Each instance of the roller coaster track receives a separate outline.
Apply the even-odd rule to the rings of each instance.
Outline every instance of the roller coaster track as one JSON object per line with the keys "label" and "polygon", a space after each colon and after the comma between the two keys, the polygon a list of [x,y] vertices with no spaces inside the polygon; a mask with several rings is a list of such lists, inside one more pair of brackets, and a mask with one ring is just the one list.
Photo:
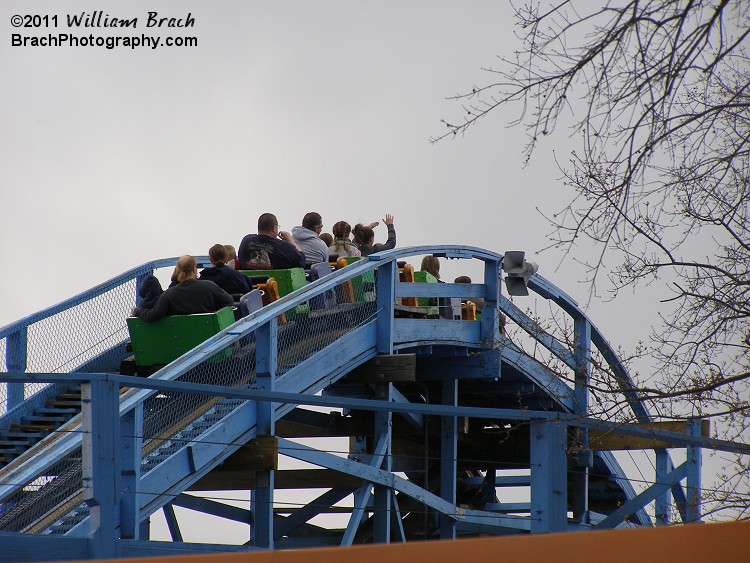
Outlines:
{"label": "roller coaster track", "polygon": [[[0,329],[8,371],[0,374],[8,407],[0,420],[0,444],[8,442],[8,459],[0,459],[0,541],[33,560],[51,560],[62,548],[66,558],[272,548],[449,538],[459,535],[520,533],[654,525],[646,506],[655,501],[658,520],[670,493],[683,520],[695,519],[681,481],[689,476],[686,464],[674,468],[663,444],[712,445],[699,435],[629,427],[630,434],[661,439],[657,452],[666,467],[658,482],[638,493],[610,450],[590,448],[587,434],[599,427],[613,433],[629,426],[598,417],[589,407],[591,369],[601,369],[591,359],[596,352],[604,365],[602,377],[610,377],[632,421],[645,423],[653,420],[617,354],[575,301],[538,274],[530,278],[528,288],[566,314],[575,333],[567,339],[546,329],[500,292],[502,255],[476,248],[442,246],[405,248],[374,255],[319,280],[246,317],[145,379],[118,374],[127,333],[117,319],[134,301],[136,281],[156,268],[173,265],[172,258],[145,264],[46,311]],[[396,262],[427,254],[482,262],[485,274],[482,284],[399,283]],[[174,515],[175,505],[249,524],[246,546],[187,544]],[[398,301],[409,297],[485,299],[481,321],[398,318]],[[335,304],[296,315],[299,307],[370,271],[377,273],[373,300]],[[190,490],[222,490],[230,487],[253,491],[251,509],[241,509],[189,495]],[[294,510],[274,504],[275,488],[325,489]],[[33,340],[41,330],[45,342],[68,339],[71,357],[54,358],[52,370],[36,357],[50,355],[49,347]],[[148,520],[163,509],[174,542],[149,542]],[[299,438],[348,438],[349,450],[344,456],[299,442]],[[549,353],[534,358],[507,332],[520,330]],[[276,457],[302,461],[319,469],[283,469]],[[525,489],[525,501],[505,500],[508,486]],[[71,408],[71,394],[83,385],[83,409]],[[31,547],[31,538],[58,538],[46,548]],[[217,351],[232,348],[230,357],[216,362]],[[501,313],[508,318],[503,330],[498,323]]]}

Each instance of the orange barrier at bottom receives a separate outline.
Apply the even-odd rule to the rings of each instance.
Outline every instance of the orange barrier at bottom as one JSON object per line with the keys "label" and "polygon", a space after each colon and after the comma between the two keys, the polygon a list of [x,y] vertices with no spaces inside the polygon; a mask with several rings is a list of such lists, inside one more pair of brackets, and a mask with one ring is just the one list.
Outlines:
{"label": "orange barrier at bottom", "polygon": [[[544,562],[552,561],[578,563],[607,561],[609,563],[695,561],[747,561],[750,557],[750,521],[714,524],[696,524],[651,528],[497,537],[486,537],[455,540],[366,545],[349,547],[321,548],[252,552],[158,557],[158,563],[297,563],[302,560],[306,563],[382,563],[396,561],[428,561],[432,563],[477,563],[505,561]],[[108,560],[113,562],[122,563],[149,560],[145,558]]]}

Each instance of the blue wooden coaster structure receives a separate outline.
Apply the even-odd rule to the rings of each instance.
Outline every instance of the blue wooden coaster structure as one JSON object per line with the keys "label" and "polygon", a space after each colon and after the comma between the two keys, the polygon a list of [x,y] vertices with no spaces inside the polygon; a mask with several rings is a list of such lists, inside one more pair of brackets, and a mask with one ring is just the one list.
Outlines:
{"label": "blue wooden coaster structure", "polygon": [[[486,534],[522,534],[657,525],[700,520],[702,448],[748,453],[745,445],[709,439],[706,422],[692,419],[667,426],[653,419],[611,346],[571,298],[512,256],[476,248],[437,246],[398,249],[370,256],[331,273],[238,320],[148,377],[123,375],[119,368],[128,355],[126,318],[141,280],[159,268],[173,268],[174,258],[147,263],[60,304],[0,329],[0,405],[0,561],[104,558],[416,541]],[[427,255],[481,262],[484,278],[473,284],[400,283],[397,262]],[[244,545],[196,543],[184,534],[176,507],[247,525]],[[484,299],[481,321],[399,317],[398,304],[403,299]],[[570,320],[574,337],[566,343],[523,312],[522,297],[511,300],[502,293],[504,270],[518,295],[528,289]],[[615,421],[592,410],[594,354],[612,378],[631,423]],[[636,491],[614,452],[624,448],[653,450],[657,467],[652,480]],[[336,302],[336,288],[354,279],[373,279],[372,299]],[[191,491],[247,490],[248,508],[196,496]],[[521,349],[506,333],[513,326],[555,360],[543,362]],[[152,541],[149,519],[162,510],[173,541]],[[686,448],[687,461],[674,465],[669,448]],[[297,503],[279,502],[281,492],[300,491]]]}

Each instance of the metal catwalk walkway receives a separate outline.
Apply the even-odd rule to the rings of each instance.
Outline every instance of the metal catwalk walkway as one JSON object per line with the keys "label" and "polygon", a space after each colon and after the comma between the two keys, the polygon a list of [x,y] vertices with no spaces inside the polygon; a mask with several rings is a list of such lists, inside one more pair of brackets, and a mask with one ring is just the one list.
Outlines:
{"label": "metal catwalk walkway", "polygon": [[[528,288],[550,303],[555,329],[532,319],[502,293],[503,255],[476,248],[443,246],[398,249],[370,257],[326,276],[246,317],[147,378],[119,374],[128,336],[125,321],[141,278],[158,268],[173,268],[174,258],[148,263],[58,305],[0,329],[0,355],[7,369],[0,376],[0,561],[40,561],[418,541],[481,534],[515,534],[661,524],[700,519],[700,447],[737,451],[741,446],[709,440],[699,420],[670,428],[654,424],[611,347],[574,301],[537,274],[530,278]],[[406,283],[399,281],[397,261],[415,261],[424,254],[483,263],[484,279],[476,284]],[[175,506],[248,525],[245,545],[222,545],[221,525],[216,526],[216,544],[198,544],[183,536]],[[417,317],[409,299],[484,298],[481,321]],[[655,450],[656,474],[637,494],[612,452],[632,443]],[[191,495],[191,491],[248,490],[249,509]],[[150,517],[161,509],[169,526],[172,542],[150,541]],[[354,302],[337,302],[340,287],[351,280],[356,288]],[[674,468],[667,447],[687,447],[687,461]],[[281,491],[298,490],[296,503],[278,502]],[[374,272],[372,288],[361,282]]]}

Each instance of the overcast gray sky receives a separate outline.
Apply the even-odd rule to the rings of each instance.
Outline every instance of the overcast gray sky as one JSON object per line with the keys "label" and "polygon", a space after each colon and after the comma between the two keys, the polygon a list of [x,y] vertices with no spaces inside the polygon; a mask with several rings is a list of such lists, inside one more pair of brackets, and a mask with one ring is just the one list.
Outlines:
{"label": "overcast gray sky", "polygon": [[[462,120],[461,105],[445,98],[493,79],[486,69],[518,48],[510,3],[499,1],[292,1],[268,2],[224,0],[38,1],[4,0],[0,5],[0,52],[2,132],[0,136],[0,249],[7,270],[0,278],[0,326],[74,295],[146,261],[184,254],[205,254],[214,242],[237,244],[246,233],[255,232],[259,213],[274,211],[284,229],[291,230],[308,210],[322,213],[326,231],[338,220],[369,222],[394,214],[399,246],[462,243],[498,251],[525,250],[543,274],[580,302],[588,301],[582,270],[558,252],[536,253],[548,245],[549,225],[536,208],[552,214],[569,198],[553,160],[569,153],[565,130],[539,147],[528,167],[523,167],[524,130],[506,127],[520,108],[493,113],[462,137],[430,145],[429,138],[444,131],[439,119]],[[630,344],[645,336],[656,311],[655,301],[640,288],[638,296],[620,295],[618,314],[609,303],[593,301],[591,317],[613,343]],[[124,48],[12,46],[12,33],[35,38],[65,32],[81,37],[197,38],[197,47]],[[137,21],[137,28],[69,28],[67,16],[96,15]],[[150,10],[165,18],[194,19],[193,28],[146,28]],[[13,15],[57,16],[57,27],[13,27]],[[454,261],[442,267],[445,280],[465,272],[467,266]],[[383,225],[375,237],[386,239]]]}
{"label": "overcast gray sky", "polygon": [[[145,261],[187,253],[204,254],[214,242],[238,244],[244,234],[255,231],[257,216],[266,210],[276,213],[283,228],[291,229],[308,210],[321,212],[327,228],[340,219],[368,222],[394,213],[400,246],[433,243],[471,244],[499,251],[516,248],[532,252],[544,246],[545,223],[533,208],[555,194],[555,170],[540,152],[537,166],[521,171],[523,130],[504,128],[506,119],[499,115],[477,127],[465,138],[433,145],[427,139],[441,131],[441,117],[461,119],[461,108],[444,98],[488,79],[482,68],[494,64],[496,55],[514,49],[511,11],[505,2],[269,2],[237,1],[29,2],[5,0],[0,8],[6,36],[0,43],[3,131],[0,150],[2,201],[0,243],[8,271],[0,280],[0,325],[59,301]],[[12,47],[11,33],[42,37],[51,31],[104,36],[196,36],[197,48]],[[67,16],[98,9],[111,18],[139,18],[138,29],[67,28]],[[145,28],[149,10],[165,17],[185,17],[190,11],[196,26],[184,29]],[[11,27],[12,14],[58,15],[58,29]]]}

